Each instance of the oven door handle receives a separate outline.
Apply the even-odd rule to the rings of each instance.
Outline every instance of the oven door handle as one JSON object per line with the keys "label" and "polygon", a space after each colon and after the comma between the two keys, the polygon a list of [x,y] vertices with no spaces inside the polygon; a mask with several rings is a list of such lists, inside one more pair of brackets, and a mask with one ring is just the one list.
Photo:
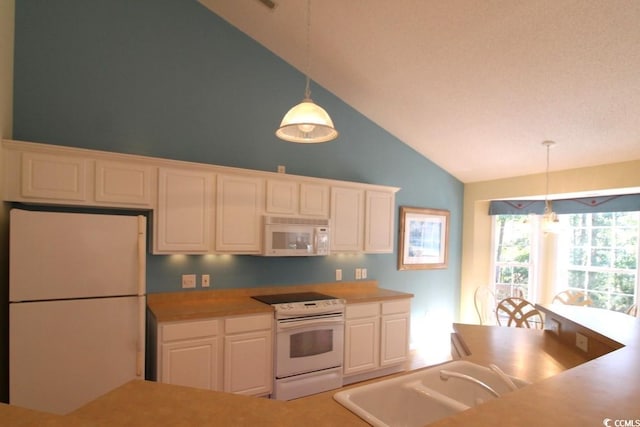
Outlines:
{"label": "oven door handle", "polygon": [[278,322],[277,325],[278,330],[287,330],[305,328],[315,326],[328,326],[335,325],[344,324],[344,317],[340,316],[335,318],[324,318],[315,320],[311,320],[284,322]]}

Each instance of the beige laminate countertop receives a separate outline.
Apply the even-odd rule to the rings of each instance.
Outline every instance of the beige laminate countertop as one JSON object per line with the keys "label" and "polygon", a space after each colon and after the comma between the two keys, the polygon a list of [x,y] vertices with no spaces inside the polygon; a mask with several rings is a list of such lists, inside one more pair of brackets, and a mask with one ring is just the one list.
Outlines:
{"label": "beige laminate countertop", "polygon": [[[625,347],[585,363],[585,356],[558,342],[549,332],[474,325],[455,325],[455,329],[470,353],[465,359],[481,364],[496,363],[508,373],[533,381],[532,385],[435,423],[434,426],[486,426],[490,425],[519,426],[602,426],[604,419],[640,420],[640,318],[624,325],[633,329],[618,335]],[[364,422],[333,400],[331,391],[300,399],[284,402],[142,381],[132,381],[110,392],[67,416],[55,416],[0,405],[0,425],[129,426],[192,426],[199,425],[234,426],[367,426]],[[606,320],[609,314],[591,311],[589,317],[600,315]]]}
{"label": "beige laminate countertop", "polygon": [[158,322],[238,315],[273,312],[273,308],[269,305],[250,298],[254,295],[266,295],[270,294],[313,291],[328,294],[337,298],[345,299],[348,304],[391,300],[395,299],[412,298],[413,294],[379,288],[377,281],[358,281],[356,282],[346,282],[291,286],[202,291],[151,294],[147,295],[147,305]]}
{"label": "beige laminate countertop", "polygon": [[[483,427],[491,425],[528,426],[602,426],[607,418],[612,420],[609,425],[640,425],[640,319],[601,309],[558,305],[543,306],[546,312],[579,322],[584,322],[586,327],[602,334],[611,333],[624,347],[549,377],[542,379],[527,387],[435,423],[434,427],[455,426]],[[533,358],[523,351],[518,358],[505,361],[504,370],[517,376],[519,371],[526,379],[525,366],[541,363],[540,358]],[[496,348],[490,337],[484,343],[494,350],[488,351],[473,346],[483,342],[468,342],[470,353],[468,360],[486,363]],[[631,420],[632,424],[615,424],[616,420]],[[558,363],[572,363],[570,357]],[[541,332],[556,340],[551,332]],[[551,360],[545,361],[547,368],[552,366]],[[541,378],[546,375],[542,369]],[[515,340],[514,345],[522,344]]]}

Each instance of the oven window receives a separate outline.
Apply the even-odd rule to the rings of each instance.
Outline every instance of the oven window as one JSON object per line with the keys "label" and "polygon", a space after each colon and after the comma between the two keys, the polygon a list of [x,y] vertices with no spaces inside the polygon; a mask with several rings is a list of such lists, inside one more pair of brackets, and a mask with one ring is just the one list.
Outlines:
{"label": "oven window", "polygon": [[306,357],[331,352],[333,349],[333,329],[325,329],[323,330],[315,330],[293,334],[290,337],[290,358]]}

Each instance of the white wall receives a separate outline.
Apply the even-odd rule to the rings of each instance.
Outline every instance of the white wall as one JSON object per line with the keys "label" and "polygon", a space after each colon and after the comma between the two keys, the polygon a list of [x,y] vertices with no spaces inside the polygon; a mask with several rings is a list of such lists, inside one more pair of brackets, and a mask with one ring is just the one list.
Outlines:
{"label": "white wall", "polygon": [[[494,199],[544,196],[545,191],[545,173],[491,181],[465,184],[463,225],[460,315],[459,321],[466,323],[478,323],[473,304],[473,293],[476,287],[489,284],[491,280],[491,219],[488,214],[489,202]],[[640,192],[640,160],[627,162],[554,172],[549,176],[549,194],[585,193],[596,191],[611,191],[618,189],[625,191]]]}

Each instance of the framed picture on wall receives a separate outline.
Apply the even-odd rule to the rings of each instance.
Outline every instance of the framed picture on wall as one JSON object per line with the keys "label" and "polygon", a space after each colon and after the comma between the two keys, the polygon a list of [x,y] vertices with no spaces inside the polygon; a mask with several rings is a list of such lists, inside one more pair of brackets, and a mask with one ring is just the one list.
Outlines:
{"label": "framed picture on wall", "polygon": [[449,222],[450,211],[442,210],[401,206],[400,211],[400,226],[398,262],[398,270],[437,269],[447,268],[448,257]]}

